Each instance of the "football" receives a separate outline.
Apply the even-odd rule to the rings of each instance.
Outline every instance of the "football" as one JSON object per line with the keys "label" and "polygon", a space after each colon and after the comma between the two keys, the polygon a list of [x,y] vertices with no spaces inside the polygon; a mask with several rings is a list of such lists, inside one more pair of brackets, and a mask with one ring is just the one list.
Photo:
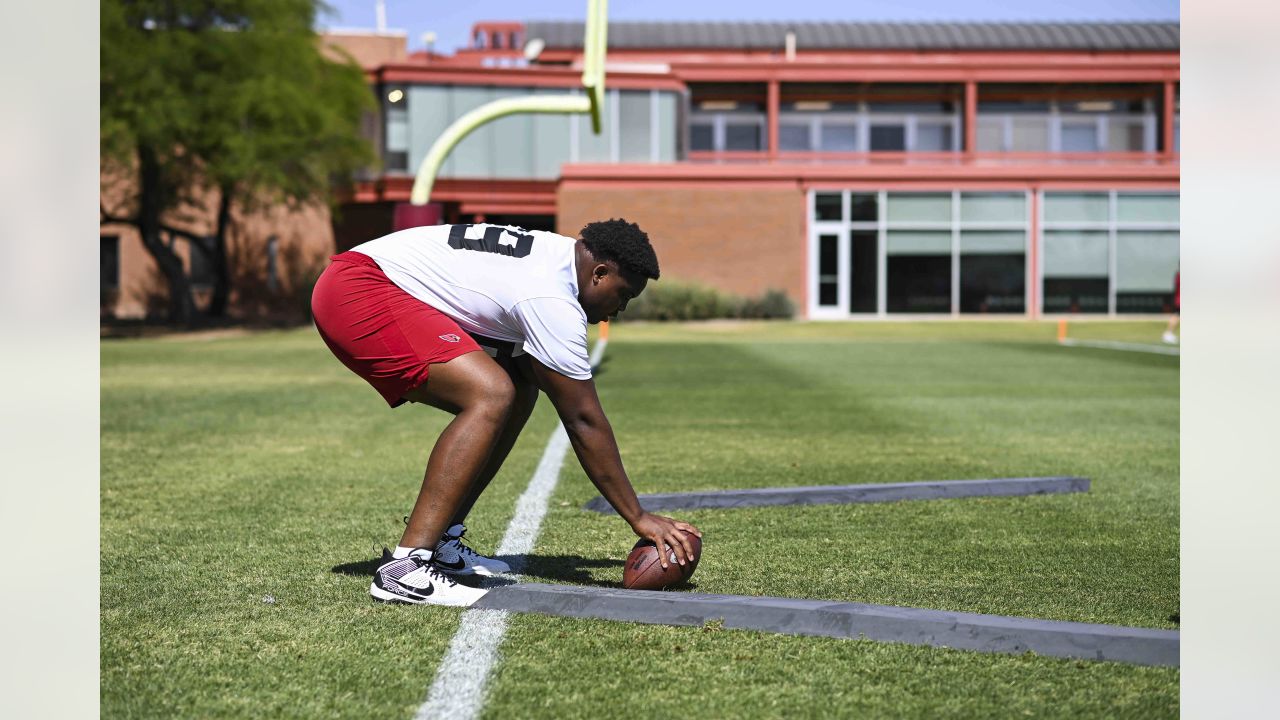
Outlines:
{"label": "football", "polygon": [[623,586],[628,589],[661,590],[688,580],[693,574],[702,555],[702,540],[694,534],[686,532],[693,554],[693,560],[683,567],[677,563],[675,552],[667,547],[668,568],[663,570],[655,544],[650,539],[641,539],[634,546],[626,562],[623,575]]}

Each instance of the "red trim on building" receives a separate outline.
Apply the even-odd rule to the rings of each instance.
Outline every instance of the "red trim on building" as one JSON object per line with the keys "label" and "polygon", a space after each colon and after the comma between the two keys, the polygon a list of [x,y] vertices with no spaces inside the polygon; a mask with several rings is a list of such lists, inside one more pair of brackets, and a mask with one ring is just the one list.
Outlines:
{"label": "red trim on building", "polygon": [[977,94],[977,83],[972,80],[965,82],[963,119],[964,139],[962,151],[971,157],[977,152]]}
{"label": "red trim on building", "polygon": [[1175,82],[1165,82],[1163,87],[1162,134],[1161,149],[1164,155],[1171,158],[1175,155],[1174,142],[1174,116],[1176,112],[1175,99],[1176,87]]}
{"label": "red trim on building", "polygon": [[[476,66],[438,66],[400,63],[384,65],[373,72],[376,80],[385,83],[401,83],[451,85],[548,87],[581,88],[582,70],[541,67],[515,68],[503,68]],[[610,72],[606,79],[609,88],[684,91],[685,85],[668,74]]]}
{"label": "red trim on building", "polygon": [[770,158],[777,157],[779,150],[779,124],[780,102],[780,83],[775,80],[767,83],[767,151]]}
{"label": "red trim on building", "polygon": [[[1054,82],[1165,82],[1180,78],[1179,52],[997,51],[942,52],[926,51],[803,51],[795,61],[786,61],[779,52],[729,50],[609,49],[610,64],[640,63],[669,65],[673,77],[685,82],[767,82],[772,80],[792,82]],[[547,49],[540,55],[541,62],[581,62],[581,51]]]}
{"label": "red trim on building", "polygon": [[[439,179],[433,187],[431,198],[433,202],[460,203],[462,213],[515,214],[556,214],[556,181],[540,180]],[[412,176],[397,175],[357,184],[353,197],[355,202],[405,202],[409,200],[414,180]]]}
{"label": "red trim on building", "polygon": [[1151,160],[1147,163],[1094,161],[1090,162],[1053,162],[1030,160],[1024,163],[986,163],[959,158],[953,163],[927,162],[891,165],[842,163],[838,164],[805,163],[782,160],[775,162],[751,163],[569,164],[562,167],[562,182],[647,186],[656,183],[712,181],[717,182],[790,182],[817,183],[872,182],[883,188],[898,182],[932,181],[963,188],[967,183],[997,181],[1021,183],[1094,182],[1111,186],[1115,183],[1139,182],[1161,187],[1177,186],[1179,179],[1178,163],[1161,161],[1157,155],[1144,154]]}

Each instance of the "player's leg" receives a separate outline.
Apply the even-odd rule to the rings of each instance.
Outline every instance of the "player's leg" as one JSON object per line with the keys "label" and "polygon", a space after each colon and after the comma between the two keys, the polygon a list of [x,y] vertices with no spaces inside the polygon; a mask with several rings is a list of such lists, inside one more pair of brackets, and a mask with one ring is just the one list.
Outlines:
{"label": "player's leg", "polygon": [[431,365],[427,382],[403,396],[408,400],[456,410],[454,419],[439,436],[429,458],[422,486],[400,543],[402,547],[434,548],[459,508],[466,500],[472,485],[485,467],[512,413],[516,398],[515,388],[506,372],[484,352],[478,351],[462,355],[447,362]]}
{"label": "player's leg", "polygon": [[530,383],[518,378],[515,382],[515,400],[510,414],[485,466],[474,482],[466,497],[452,518],[451,525],[463,524],[475,503],[499,471],[517,440],[532,413],[539,395],[538,389]]}

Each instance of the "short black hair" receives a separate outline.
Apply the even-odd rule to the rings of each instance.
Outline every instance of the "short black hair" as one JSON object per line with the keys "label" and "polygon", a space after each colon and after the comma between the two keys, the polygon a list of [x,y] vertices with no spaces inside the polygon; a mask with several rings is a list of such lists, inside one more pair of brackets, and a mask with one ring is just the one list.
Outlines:
{"label": "short black hair", "polygon": [[622,219],[612,219],[589,223],[582,228],[580,235],[584,245],[597,261],[613,261],[621,268],[640,276],[655,280],[659,278],[660,272],[656,254],[650,243],[648,235],[635,224]]}

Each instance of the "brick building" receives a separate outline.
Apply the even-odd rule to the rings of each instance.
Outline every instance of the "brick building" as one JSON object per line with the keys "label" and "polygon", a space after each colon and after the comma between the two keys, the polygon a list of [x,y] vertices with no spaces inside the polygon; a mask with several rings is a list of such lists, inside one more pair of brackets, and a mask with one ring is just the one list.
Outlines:
{"label": "brick building", "polygon": [[[619,23],[610,23],[604,134],[594,135],[585,116],[513,115],[484,126],[461,142],[442,168],[431,199],[444,204],[446,220],[512,223],[574,235],[587,221],[620,216],[639,223],[653,238],[666,277],[699,281],[743,295],[782,288],[808,318],[992,314],[1034,317],[1057,313],[1131,314],[1167,312],[1178,260],[1179,30],[1177,23]],[[490,100],[507,96],[574,91],[580,80],[582,24],[561,22],[477,23],[471,46],[451,56],[404,52],[403,36],[326,36],[327,42],[354,49],[379,99],[380,114],[369,126],[384,163],[355,186],[322,241],[339,250],[392,230],[395,204],[408,201],[414,173],[434,139],[459,115]]]}

